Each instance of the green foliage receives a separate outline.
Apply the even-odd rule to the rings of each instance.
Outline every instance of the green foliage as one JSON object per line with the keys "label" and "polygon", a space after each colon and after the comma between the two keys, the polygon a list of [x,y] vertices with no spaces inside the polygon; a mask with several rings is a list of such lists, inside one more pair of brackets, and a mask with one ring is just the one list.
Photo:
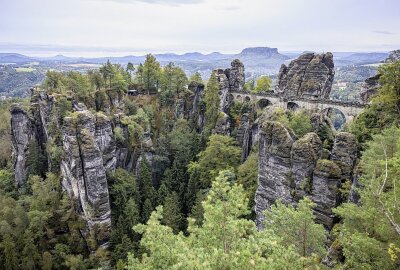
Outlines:
{"label": "green foliage", "polygon": [[12,172],[8,170],[0,170],[0,194],[4,193],[5,194],[9,195],[11,197],[15,198],[17,194],[16,191],[17,191],[15,186],[14,177]]}
{"label": "green foliage", "polygon": [[244,88],[246,91],[253,92],[254,94],[255,90],[255,81],[254,77],[248,80],[246,80],[246,82],[244,86]]}
{"label": "green foliage", "polygon": [[205,98],[206,110],[205,114],[206,122],[205,128],[207,133],[210,133],[212,129],[214,129],[216,123],[218,118],[219,112],[219,86],[215,73],[213,72],[207,84],[207,86],[205,90]]}
{"label": "green foliage", "polygon": [[261,269],[302,269],[299,257],[291,247],[286,248],[277,244],[278,237],[257,232],[254,223],[241,217],[249,213],[247,200],[242,186],[236,184],[232,185],[226,176],[230,174],[226,171],[221,173],[214,182],[206,200],[203,204],[204,208],[204,222],[202,226],[195,225],[194,220],[189,218],[189,235],[185,237],[182,233],[175,235],[170,227],[161,225],[160,221],[163,217],[163,208],[159,207],[152,215],[147,225],[139,225],[135,227],[136,231],[143,234],[141,244],[148,252],[139,259],[129,255],[127,269],[250,269],[254,268]]}
{"label": "green foliage", "polygon": [[28,148],[28,153],[26,161],[27,173],[28,177],[30,175],[39,175],[44,176],[47,170],[47,158],[43,152],[43,151],[39,145],[36,140],[32,140],[29,145]]}
{"label": "green foliage", "polygon": [[78,72],[77,72],[72,71],[67,73],[65,81],[65,85],[68,90],[73,92],[78,99],[84,101],[85,101],[85,98],[89,93],[90,95],[91,87],[90,81],[87,75],[82,74]]}
{"label": "green foliage", "polygon": [[[146,131],[150,128],[150,121],[148,116],[145,111],[141,108],[137,109],[137,110],[135,115],[127,116],[123,118],[121,122],[122,124],[127,126],[128,127],[129,137],[128,139],[130,148],[132,149],[140,149],[141,147],[142,142],[144,133]],[[122,139],[121,136],[120,139]]]}
{"label": "green foliage", "polygon": [[148,94],[151,92],[155,92],[158,90],[160,82],[161,70],[159,62],[157,62],[156,58],[151,54],[147,54],[146,59],[142,67],[140,65],[137,72],[141,75],[138,79],[142,81],[144,88],[147,92]]}
{"label": "green foliage", "polygon": [[372,140],[365,145],[367,149],[363,154],[360,164],[362,172],[362,176],[359,180],[360,187],[357,191],[360,197],[360,204],[345,203],[338,207],[335,211],[343,220],[343,224],[341,225],[337,234],[338,242],[343,247],[343,252],[346,258],[344,266],[353,269],[396,269],[396,264],[399,264],[398,258],[399,252],[394,252],[396,259],[392,260],[392,255],[388,251],[391,246],[400,247],[400,216],[399,214],[400,206],[397,201],[400,195],[400,191],[395,187],[399,185],[398,173],[399,174],[400,147],[399,143],[400,129],[392,126],[391,128],[384,130],[382,134],[377,135],[373,135]]}
{"label": "green foliage", "polygon": [[53,71],[47,71],[46,75],[46,79],[44,81],[42,85],[43,88],[51,92],[62,93],[64,93],[66,90],[65,82],[65,78],[61,72]]}
{"label": "green foliage", "polygon": [[252,152],[247,158],[245,162],[241,164],[238,168],[237,179],[238,184],[241,184],[244,188],[246,196],[249,201],[249,206],[251,209],[254,207],[254,203],[255,193],[257,189],[258,185],[258,153]]}
{"label": "green foliage", "polygon": [[[127,90],[128,85],[128,81],[130,81],[129,73],[126,72],[121,65],[117,64],[112,64],[108,59],[107,63],[102,66],[99,70],[108,89],[116,92],[121,94],[126,92]],[[98,80],[98,76],[96,76],[94,81],[94,85],[96,85],[96,89],[100,89],[101,84]]]}
{"label": "green foliage", "polygon": [[10,123],[11,121],[11,117],[9,109],[11,102],[12,101],[0,101],[0,119],[3,119],[0,123],[0,168],[4,168],[10,166],[11,162],[12,150],[12,146],[10,133],[11,127]]}
{"label": "green foliage", "polygon": [[172,228],[174,233],[178,233],[181,230],[182,226],[183,217],[182,217],[180,204],[178,195],[175,191],[166,197],[163,205],[164,213],[162,221],[162,223]]}
{"label": "green foliage", "polygon": [[168,138],[170,143],[170,149],[171,153],[179,163],[183,166],[187,166],[190,161],[194,159],[200,148],[200,135],[191,129],[187,121],[179,118],[176,122],[174,130],[168,134]]}
{"label": "green foliage", "polygon": [[131,83],[132,79],[132,74],[135,70],[135,69],[134,65],[130,62],[128,62],[126,69],[126,70],[129,74],[129,80]]}
{"label": "green foliage", "polygon": [[292,129],[296,135],[300,138],[304,136],[306,134],[313,131],[313,129],[311,123],[310,117],[307,111],[301,110],[303,111],[290,112],[292,111],[285,111],[281,109],[276,109],[270,117],[271,121],[277,121],[284,125],[285,126]]}
{"label": "green foliage", "polygon": [[282,239],[282,244],[288,247],[293,246],[298,253],[303,257],[310,257],[314,255],[321,257],[325,254],[325,243],[326,239],[325,230],[323,226],[314,222],[314,217],[312,209],[315,205],[310,199],[306,198],[300,201],[296,210],[292,205],[286,206],[279,201],[268,210],[264,211],[265,217],[265,229],[271,231],[272,234],[277,236]]}
{"label": "green foliage", "polygon": [[114,130],[115,140],[116,138],[117,143],[124,145],[125,143],[125,139],[122,128],[118,127],[117,126]]}
{"label": "green foliage", "polygon": [[127,203],[130,198],[138,198],[139,193],[136,181],[134,175],[123,169],[119,168],[111,175],[109,175],[109,180],[111,184],[110,193],[112,203],[113,211],[112,213],[114,214],[116,219],[121,215],[123,210],[126,206]]}
{"label": "green foliage", "polygon": [[253,91],[256,93],[259,93],[263,91],[270,91],[271,86],[272,82],[271,78],[268,78],[270,77],[263,75],[265,76],[260,76],[257,80],[256,85]]}
{"label": "green foliage", "polygon": [[228,113],[230,117],[237,128],[240,124],[240,121],[243,114],[251,111],[250,106],[250,104],[246,102],[234,102],[230,105]]}
{"label": "green foliage", "polygon": [[197,71],[191,75],[189,79],[189,82],[192,82],[203,83],[203,80],[200,73]]}
{"label": "green foliage", "polygon": [[51,268],[58,269],[62,268],[67,256],[72,252],[66,249],[62,256],[57,250],[57,246],[69,244],[76,253],[83,253],[82,244],[82,237],[79,231],[80,227],[79,222],[74,214],[71,202],[62,196],[60,179],[56,174],[48,173],[45,179],[34,175],[30,176],[28,183],[31,194],[20,195],[7,192],[6,194],[3,189],[0,192],[0,264],[6,266],[6,269],[47,269]]}
{"label": "green foliage", "polygon": [[161,99],[165,105],[172,106],[175,97],[179,98],[182,92],[184,92],[187,88],[188,80],[185,73],[181,68],[177,67],[172,63],[167,64],[162,70],[161,77]]}
{"label": "green foliage", "polygon": [[190,163],[189,168],[189,172],[194,173],[194,171],[198,172],[198,180],[202,187],[205,188],[209,187],[211,183],[211,179],[213,179],[218,175],[219,171],[232,168],[236,168],[239,164],[241,155],[241,149],[237,147],[234,139],[230,137],[221,135],[211,135],[209,138],[206,149],[198,154],[198,161]]}
{"label": "green foliage", "polygon": [[349,125],[349,131],[356,135],[357,140],[359,141],[362,149],[365,148],[365,143],[372,138],[372,135],[380,133],[384,129],[389,127],[395,124],[399,124],[400,106],[400,61],[382,65],[379,69],[379,73],[381,74],[380,81],[381,87],[375,97],[371,100],[371,104],[351,123]]}
{"label": "green foliage", "polygon": [[155,208],[157,201],[157,193],[153,185],[152,176],[148,162],[144,157],[139,166],[138,183],[138,187],[140,199],[140,204],[142,211],[141,210],[142,216],[142,222],[146,222],[150,216],[151,213]]}
{"label": "green foliage", "polygon": [[289,122],[289,126],[295,133],[298,137],[302,137],[308,133],[313,131],[312,125],[311,124],[310,117],[306,112],[302,111],[295,113],[291,115]]}
{"label": "green foliage", "polygon": [[89,70],[87,74],[88,74],[89,80],[92,88],[96,90],[99,90],[103,88],[105,83],[103,79],[103,77],[102,73],[98,70]]}
{"label": "green foliage", "polygon": [[133,174],[123,169],[119,168],[111,175],[109,175],[110,187],[110,195],[112,210],[112,216],[111,245],[113,252],[111,254],[111,258],[113,263],[126,259],[128,252],[137,248],[135,244],[134,244],[138,239],[137,235],[132,231],[132,227],[141,221],[139,202],[140,203],[139,189]]}

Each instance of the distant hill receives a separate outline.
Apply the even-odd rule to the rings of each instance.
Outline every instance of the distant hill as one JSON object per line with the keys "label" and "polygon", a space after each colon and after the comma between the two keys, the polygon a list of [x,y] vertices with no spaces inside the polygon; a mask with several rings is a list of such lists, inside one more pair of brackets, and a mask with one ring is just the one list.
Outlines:
{"label": "distant hill", "polygon": [[253,47],[249,48],[246,48],[239,54],[235,56],[240,59],[253,58],[274,59],[281,60],[285,60],[289,59],[289,57],[285,55],[279,53],[277,48],[261,47]]}
{"label": "distant hill", "polygon": [[389,54],[380,52],[376,53],[377,52],[373,52],[371,53],[355,53],[342,57],[338,58],[335,63],[337,66],[350,65],[361,65],[377,63],[382,62],[387,58]]}
{"label": "distant hill", "polygon": [[31,62],[33,59],[30,57],[23,55],[15,53],[0,53],[0,63],[24,63]]}

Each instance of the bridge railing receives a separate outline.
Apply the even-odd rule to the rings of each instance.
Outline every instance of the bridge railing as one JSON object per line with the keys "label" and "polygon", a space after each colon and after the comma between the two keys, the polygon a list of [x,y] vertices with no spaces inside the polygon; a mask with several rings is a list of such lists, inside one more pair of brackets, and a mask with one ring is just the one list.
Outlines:
{"label": "bridge railing", "polygon": [[235,94],[246,95],[269,98],[267,97],[275,98],[279,98],[283,100],[284,101],[290,102],[301,101],[312,103],[322,103],[335,105],[339,106],[356,107],[363,108],[367,106],[365,105],[367,104],[356,101],[340,101],[328,99],[313,99],[302,97],[289,97],[285,96],[280,93],[263,92],[255,94],[248,91],[244,91],[240,92],[232,92]]}

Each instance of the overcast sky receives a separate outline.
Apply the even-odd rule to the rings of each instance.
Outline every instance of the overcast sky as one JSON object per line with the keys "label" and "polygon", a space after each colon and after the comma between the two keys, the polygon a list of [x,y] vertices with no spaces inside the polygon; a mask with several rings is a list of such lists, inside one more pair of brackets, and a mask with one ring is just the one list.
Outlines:
{"label": "overcast sky", "polygon": [[83,56],[118,55],[169,52],[181,53],[194,51],[236,53],[246,47],[263,46],[276,47],[281,51],[387,51],[400,48],[400,0],[169,0],[0,0],[0,52],[19,52],[34,55],[52,55],[60,53],[71,56]]}

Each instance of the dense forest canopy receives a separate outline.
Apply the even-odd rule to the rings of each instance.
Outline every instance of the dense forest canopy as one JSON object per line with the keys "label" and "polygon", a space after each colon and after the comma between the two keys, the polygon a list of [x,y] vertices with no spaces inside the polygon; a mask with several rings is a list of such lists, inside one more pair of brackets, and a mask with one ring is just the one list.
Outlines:
{"label": "dense forest canopy", "polygon": [[[49,70],[40,90],[55,98],[55,116],[49,119],[48,131],[53,136],[43,144],[34,141],[28,146],[27,166],[27,181],[21,185],[15,183],[11,157],[10,112],[11,102],[1,102],[0,110],[0,166],[0,269],[267,269],[397,269],[400,265],[400,127],[400,62],[385,64],[379,69],[381,87],[364,112],[342,129],[355,133],[359,149],[358,173],[355,180],[340,187],[344,202],[334,210],[336,224],[331,230],[315,222],[315,203],[306,196],[295,206],[277,201],[270,209],[265,211],[264,230],[257,230],[254,220],[254,199],[258,183],[258,145],[250,146],[249,155],[243,158],[243,150],[237,141],[243,114],[253,121],[267,117],[270,121],[279,122],[299,139],[313,131],[310,111],[289,111],[273,108],[259,109],[252,101],[232,102],[226,114],[220,111],[220,83],[214,71],[206,82],[198,72],[188,78],[183,70],[172,62],[162,67],[153,55],[147,55],[143,64],[123,66],[109,62],[84,74],[72,71],[64,73]],[[137,158],[137,166],[120,166],[115,170],[106,172],[111,212],[111,229],[95,225],[88,231],[85,219],[76,211],[77,203],[63,188],[60,167],[66,155],[63,143],[65,125],[77,126],[83,115],[82,111],[94,114],[98,123],[108,117],[113,119],[112,133],[116,144]],[[271,90],[271,80],[264,76],[246,84],[245,90],[253,94]],[[202,88],[205,95],[199,96],[197,112],[204,117],[188,115],[183,108],[189,104]],[[318,135],[326,153],[332,145],[332,130],[320,129]],[[33,120],[33,111],[27,100],[19,101]],[[229,132],[223,133],[220,127],[226,118],[230,125]],[[350,196],[358,197],[357,203],[347,201]],[[135,90],[135,96],[128,95],[128,90]],[[146,156],[151,151],[152,159]]]}

